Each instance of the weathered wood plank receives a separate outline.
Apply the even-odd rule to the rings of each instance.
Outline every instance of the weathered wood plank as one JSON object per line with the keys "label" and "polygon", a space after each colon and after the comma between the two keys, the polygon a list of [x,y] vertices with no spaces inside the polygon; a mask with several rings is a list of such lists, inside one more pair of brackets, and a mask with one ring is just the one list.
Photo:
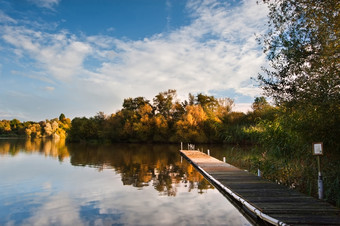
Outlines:
{"label": "weathered wood plank", "polygon": [[[181,151],[182,155],[186,157],[194,166],[200,170],[202,174],[216,186],[223,193],[230,196],[235,199],[235,195],[244,201],[239,204],[246,206],[249,205],[256,209],[261,211],[263,215],[269,216],[267,221],[272,223],[273,218],[279,222],[294,225],[340,225],[340,210],[328,203],[304,195],[296,191],[283,186],[258,177],[224,162],[218,160],[198,151]],[[259,216],[266,221],[265,217]]]}

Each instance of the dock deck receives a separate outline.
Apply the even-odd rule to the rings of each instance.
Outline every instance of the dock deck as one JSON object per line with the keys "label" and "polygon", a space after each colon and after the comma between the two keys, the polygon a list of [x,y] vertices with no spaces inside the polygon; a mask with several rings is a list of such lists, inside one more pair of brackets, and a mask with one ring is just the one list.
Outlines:
{"label": "dock deck", "polygon": [[253,220],[260,224],[285,225],[340,225],[340,210],[328,203],[305,195],[281,185],[269,181],[256,176],[250,173],[223,162],[199,151],[190,151],[180,150],[181,154],[211,183],[224,195],[233,201],[237,205],[252,216]]}

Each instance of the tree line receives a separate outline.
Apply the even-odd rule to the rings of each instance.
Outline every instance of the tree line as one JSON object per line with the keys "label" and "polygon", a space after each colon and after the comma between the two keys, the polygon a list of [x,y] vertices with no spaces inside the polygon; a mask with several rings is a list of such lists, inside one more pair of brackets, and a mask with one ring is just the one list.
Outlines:
{"label": "tree line", "polygon": [[241,112],[232,112],[233,100],[229,98],[218,98],[200,93],[196,95],[189,94],[188,100],[181,102],[176,98],[176,90],[169,89],[168,91],[161,92],[153,98],[152,102],[144,97],[128,98],[123,100],[122,109],[108,116],[101,112],[92,118],[79,117],[72,119],[72,126],[68,134],[68,141],[76,141],[97,140],[113,142],[127,142],[172,143],[185,142],[206,143],[237,142],[246,143],[252,141],[246,137],[247,130],[243,129],[244,134],[237,137],[231,137],[231,133],[236,130],[236,127],[242,128],[247,128],[255,125],[258,117],[268,115],[275,108],[270,106],[264,97],[257,98],[252,106],[254,110],[246,114]]}
{"label": "tree line", "polygon": [[29,121],[21,122],[17,119],[7,120],[0,120],[0,137],[16,137],[39,138],[47,138],[62,139],[66,139],[67,133],[71,127],[71,121],[68,117],[67,119],[63,113],[59,117],[54,119],[37,122]]}

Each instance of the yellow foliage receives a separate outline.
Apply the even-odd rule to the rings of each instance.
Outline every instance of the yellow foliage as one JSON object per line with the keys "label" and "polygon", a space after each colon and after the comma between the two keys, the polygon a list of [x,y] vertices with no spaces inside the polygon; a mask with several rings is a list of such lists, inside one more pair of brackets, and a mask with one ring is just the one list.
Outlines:
{"label": "yellow foliage", "polygon": [[203,124],[208,118],[203,108],[199,105],[190,105],[186,107],[186,112],[182,117],[182,119],[177,122],[176,125],[176,134],[179,140],[181,140],[191,142],[206,142],[207,140],[202,128]]}

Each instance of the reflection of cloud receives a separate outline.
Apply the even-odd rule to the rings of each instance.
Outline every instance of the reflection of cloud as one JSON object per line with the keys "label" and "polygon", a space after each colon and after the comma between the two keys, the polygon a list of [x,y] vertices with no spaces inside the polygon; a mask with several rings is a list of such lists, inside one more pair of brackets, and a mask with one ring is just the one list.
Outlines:
{"label": "reflection of cloud", "polygon": [[[149,186],[138,188],[131,186],[124,186],[120,175],[115,173],[115,169],[104,169],[100,172],[94,168],[75,166],[66,161],[61,164],[54,159],[35,154],[28,155],[22,153],[17,157],[6,159],[4,164],[0,164],[0,176],[2,183],[12,185],[7,190],[2,192],[6,199],[14,202],[10,210],[16,209],[15,214],[21,214],[24,209],[27,214],[20,219],[16,219],[16,223],[29,215],[23,222],[24,225],[92,225],[100,224],[109,225],[114,224],[137,225],[218,225],[222,224],[231,225],[247,225],[246,221],[234,207],[215,189],[207,189],[202,195],[196,185],[190,191],[184,180],[172,181],[172,185],[176,190],[176,196],[162,196],[152,185],[152,181],[149,182]],[[43,146],[31,142],[27,147],[33,148]],[[4,203],[0,203],[0,208],[3,208]],[[10,217],[15,217],[11,211]],[[12,172],[11,176],[7,172]]]}
{"label": "reflection of cloud", "polygon": [[48,197],[46,201],[35,211],[33,216],[26,220],[25,220],[24,224],[31,225],[82,225],[84,224],[80,217],[79,212],[79,206],[74,199],[70,198],[67,193],[58,193]]}
{"label": "reflection of cloud", "polygon": [[52,186],[53,185],[49,182],[45,182],[42,186],[43,190],[51,190]]}
{"label": "reflection of cloud", "polygon": [[[123,214],[119,223],[130,225],[203,225],[220,225],[222,221],[226,225],[247,225],[247,223],[236,209],[216,190],[209,190],[203,195],[199,195],[197,190],[189,193],[182,182],[177,189],[178,196],[174,197],[162,196],[158,196],[152,187],[145,187],[139,191],[130,187],[126,187],[121,193],[122,195],[113,197],[109,194],[102,197],[98,204],[98,208],[105,213],[111,213],[112,206],[117,206]],[[118,185],[116,188],[120,189]]]}

